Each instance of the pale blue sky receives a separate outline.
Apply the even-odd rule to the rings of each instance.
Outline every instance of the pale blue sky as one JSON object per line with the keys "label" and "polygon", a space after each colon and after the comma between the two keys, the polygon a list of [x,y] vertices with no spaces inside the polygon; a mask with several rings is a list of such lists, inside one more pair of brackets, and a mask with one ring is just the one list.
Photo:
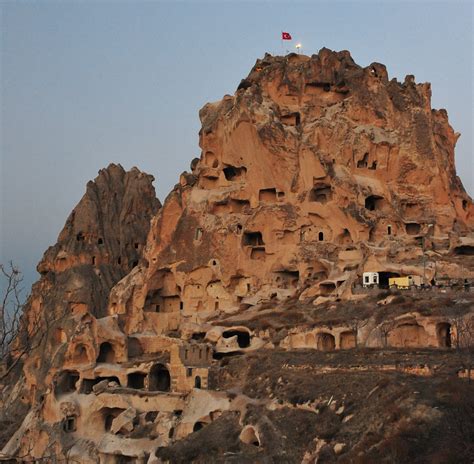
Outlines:
{"label": "pale blue sky", "polygon": [[302,43],[306,54],[312,54],[324,46],[336,50],[349,49],[357,63],[365,66],[376,60],[387,65],[390,78],[414,74],[417,82],[432,82],[433,108],[447,108],[452,126],[462,134],[456,153],[458,173],[470,195],[474,192],[472,153],[473,2],[452,0],[448,2],[409,2],[381,1],[244,2],[70,1],[0,2],[1,14],[1,176],[0,219],[1,262],[14,259],[25,273],[27,284],[36,278],[34,268],[47,246],[54,243],[69,213],[85,191],[85,183],[111,162],[121,163],[125,168],[136,166],[154,175],[158,196],[162,201],[194,157],[198,156],[199,109],[207,102],[221,99],[224,94],[232,94],[258,58],[268,52],[281,55],[280,30],[288,31]]}

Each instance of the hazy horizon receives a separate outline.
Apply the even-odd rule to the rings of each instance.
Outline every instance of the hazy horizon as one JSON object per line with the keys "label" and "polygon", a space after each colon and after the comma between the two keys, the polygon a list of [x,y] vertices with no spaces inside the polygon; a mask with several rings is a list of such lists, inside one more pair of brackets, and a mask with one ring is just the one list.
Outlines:
{"label": "hazy horizon", "polygon": [[241,79],[246,77],[256,60],[266,53],[281,54],[280,32],[289,31],[295,40],[284,45],[289,49],[299,40],[303,45],[303,53],[310,55],[325,47],[335,50],[348,49],[357,63],[364,67],[375,61],[386,65],[390,77],[403,81],[406,74],[414,74],[417,82],[429,81],[432,85],[432,108],[447,108],[451,126],[461,135],[456,148],[457,172],[471,197],[474,193],[472,151],[473,5],[468,1],[383,3],[361,2],[257,2],[223,3],[190,2],[160,2],[114,3],[106,2],[38,3],[0,2],[1,14],[1,124],[0,263],[13,259],[24,273],[27,287],[39,277],[34,268],[47,247],[53,245],[70,212],[84,194],[87,181],[95,178],[98,170],[112,163],[120,164],[127,170],[134,166],[155,176],[157,195],[162,202],[193,158],[198,157],[199,109],[207,103],[234,93]]}

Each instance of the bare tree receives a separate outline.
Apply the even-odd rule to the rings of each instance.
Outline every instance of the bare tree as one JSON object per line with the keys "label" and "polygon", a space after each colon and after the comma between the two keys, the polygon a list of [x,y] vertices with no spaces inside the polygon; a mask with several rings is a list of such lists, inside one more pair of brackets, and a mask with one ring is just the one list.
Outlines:
{"label": "bare tree", "polygon": [[370,319],[365,319],[361,316],[358,316],[353,318],[349,321],[349,325],[353,334],[354,334],[355,342],[355,348],[359,347],[358,346],[358,341],[359,331],[368,324],[369,320]]}
{"label": "bare tree", "polygon": [[468,381],[471,382],[471,373],[474,363],[474,316],[470,315],[465,316],[457,315],[451,319],[451,325],[454,330],[452,336],[453,345],[463,368],[467,374]]}
{"label": "bare tree", "polygon": [[25,309],[28,298],[24,296],[22,287],[23,277],[18,268],[11,262],[6,266],[0,263],[0,283],[1,295],[0,318],[0,380],[4,379],[25,356],[41,344],[42,340],[47,336],[52,321],[40,312],[29,311],[27,315]]}
{"label": "bare tree", "polygon": [[0,359],[2,364],[6,364],[11,356],[12,346],[19,331],[21,317],[23,313],[24,303],[21,284],[23,279],[21,274],[11,261],[8,267],[0,264],[0,275],[2,279],[1,283],[2,293],[2,300],[0,310]]}
{"label": "bare tree", "polygon": [[389,321],[385,321],[380,325],[379,329],[383,346],[385,349],[388,345],[388,338],[390,333],[395,327],[396,323],[392,320],[387,320]]}

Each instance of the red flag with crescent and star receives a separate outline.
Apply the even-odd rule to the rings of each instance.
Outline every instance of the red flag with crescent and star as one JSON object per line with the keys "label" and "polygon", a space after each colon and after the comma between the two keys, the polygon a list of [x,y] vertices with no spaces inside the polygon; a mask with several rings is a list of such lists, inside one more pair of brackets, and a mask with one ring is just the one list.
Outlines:
{"label": "red flag with crescent and star", "polygon": [[292,40],[291,34],[287,32],[282,32],[282,40]]}

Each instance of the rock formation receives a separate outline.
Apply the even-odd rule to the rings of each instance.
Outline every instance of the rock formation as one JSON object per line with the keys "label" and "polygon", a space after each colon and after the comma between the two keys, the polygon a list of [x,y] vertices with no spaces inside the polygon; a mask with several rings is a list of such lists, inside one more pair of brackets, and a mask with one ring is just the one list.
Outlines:
{"label": "rock formation", "polygon": [[[68,220],[56,245],[48,250],[38,268],[43,277],[34,287],[27,313],[58,314],[47,342],[50,359],[43,363],[35,353],[24,362],[25,391],[35,392],[32,409],[3,451],[9,455],[66,456],[85,462],[211,462],[217,450],[236,453],[242,463],[287,454],[287,462],[312,462],[360,456],[361,433],[349,445],[339,441],[343,435],[314,432],[320,413],[338,430],[362,411],[347,412],[346,391],[326,399],[323,387],[306,399],[307,370],[330,376],[394,371],[396,375],[431,375],[442,365],[457,373],[471,362],[441,348],[468,348],[474,346],[473,309],[474,295],[465,291],[474,277],[474,206],[455,173],[454,150],[458,136],[449,125],[446,110],[431,110],[429,84],[416,84],[412,75],[402,83],[390,79],[384,66],[375,62],[364,69],[353,61],[349,53],[323,49],[315,56],[263,57],[240,84],[234,94],[201,109],[200,158],[191,162],[191,173],[183,173],[161,209],[155,198],[150,176],[111,165],[98,176]],[[424,289],[400,291],[363,288],[363,272],[378,272],[380,287],[387,287],[390,276],[420,275]],[[298,361],[292,370],[301,348],[323,353],[342,350],[352,355],[341,356],[344,373],[329,357],[307,364]],[[411,408],[406,417],[420,417],[432,428],[441,417],[433,404]],[[280,428],[283,421],[307,424],[292,439],[276,444],[286,432]],[[388,360],[372,362],[370,353],[360,366],[357,352],[376,347]],[[377,453],[395,436],[396,424],[370,449]],[[405,364],[392,360],[389,347],[408,351]],[[265,372],[259,371],[260,353],[275,361]],[[409,351],[413,348],[438,348],[420,357]],[[374,462],[383,462],[383,454],[373,454]]]}

